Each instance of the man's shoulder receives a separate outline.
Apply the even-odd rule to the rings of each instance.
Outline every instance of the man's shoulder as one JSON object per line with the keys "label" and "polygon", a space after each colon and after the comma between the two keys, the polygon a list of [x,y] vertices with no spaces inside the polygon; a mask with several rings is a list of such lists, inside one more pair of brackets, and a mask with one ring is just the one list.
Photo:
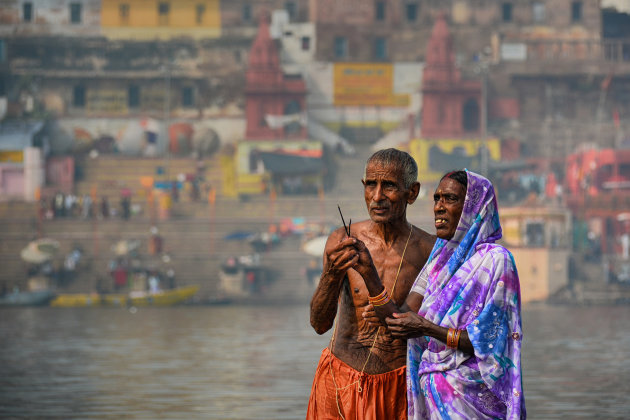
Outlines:
{"label": "man's shoulder", "polygon": [[412,224],[413,228],[413,242],[416,247],[420,247],[425,254],[426,254],[427,259],[435,243],[437,236],[433,234],[429,233],[422,229]]}
{"label": "man's shoulder", "polygon": [[431,243],[431,246],[436,242],[437,236],[426,231],[419,227],[415,225],[412,225],[414,232],[413,234],[416,239],[417,240],[425,242]]}

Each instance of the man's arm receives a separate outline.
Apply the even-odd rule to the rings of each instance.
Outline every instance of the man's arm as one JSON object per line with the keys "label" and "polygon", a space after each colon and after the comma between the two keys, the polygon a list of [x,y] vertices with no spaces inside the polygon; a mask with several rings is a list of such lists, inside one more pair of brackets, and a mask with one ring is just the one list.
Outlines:
{"label": "man's arm", "polygon": [[[355,238],[350,238],[353,242],[354,248],[357,253],[357,264],[353,267],[362,277],[368,290],[369,296],[377,296],[384,290],[384,286],[373,262],[370,252],[363,242]],[[381,324],[386,326],[386,319],[392,317],[394,313],[406,312],[411,310],[417,312],[421,305],[423,296],[417,293],[412,292],[408,296],[400,308],[392,299],[384,305],[374,306],[369,304],[363,315],[369,322],[374,323],[371,310],[369,309],[373,309]]]}
{"label": "man's arm", "polygon": [[318,334],[322,334],[332,328],[337,311],[337,307],[340,293],[347,270],[355,264],[357,259],[350,242],[347,238],[343,241],[345,234],[341,228],[329,235],[325,248],[323,264],[324,270],[319,283],[312,298],[310,308],[310,321],[313,328]]}
{"label": "man's arm", "polygon": [[[427,336],[432,337],[445,343],[447,342],[448,328],[439,326],[431,322],[414,312],[408,312],[404,313],[396,313],[390,318],[386,320],[387,326],[392,336],[399,338],[407,338]],[[474,349],[468,335],[467,330],[462,330],[459,340],[458,349],[469,354],[474,354]]]}
{"label": "man's arm", "polygon": [[[417,313],[420,308],[422,304],[423,299],[423,295],[415,292],[411,291],[407,297],[405,302],[401,305],[399,309],[396,313],[412,312]],[[372,304],[368,304],[365,309],[362,315],[364,320],[373,325],[376,326],[382,325],[387,326],[387,324],[382,322],[377,315],[374,307]]]}

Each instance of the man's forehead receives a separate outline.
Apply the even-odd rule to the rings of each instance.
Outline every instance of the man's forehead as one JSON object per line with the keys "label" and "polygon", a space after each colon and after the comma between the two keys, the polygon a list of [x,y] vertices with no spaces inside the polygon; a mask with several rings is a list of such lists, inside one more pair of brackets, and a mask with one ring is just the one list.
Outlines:
{"label": "man's forehead", "polygon": [[399,180],[403,178],[402,170],[399,165],[391,164],[385,164],[378,162],[372,162],[367,165],[365,173],[366,179],[381,179],[386,178],[395,180]]}

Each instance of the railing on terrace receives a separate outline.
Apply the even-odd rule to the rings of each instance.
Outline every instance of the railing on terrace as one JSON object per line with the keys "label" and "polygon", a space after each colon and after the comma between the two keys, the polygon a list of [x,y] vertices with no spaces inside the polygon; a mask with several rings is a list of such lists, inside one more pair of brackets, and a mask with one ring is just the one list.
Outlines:
{"label": "railing on terrace", "polygon": [[573,61],[592,61],[625,62],[630,63],[630,38],[613,40],[590,39],[582,40],[563,40],[559,39],[529,40],[505,42],[506,44],[526,46],[526,59],[544,61],[550,60]]}

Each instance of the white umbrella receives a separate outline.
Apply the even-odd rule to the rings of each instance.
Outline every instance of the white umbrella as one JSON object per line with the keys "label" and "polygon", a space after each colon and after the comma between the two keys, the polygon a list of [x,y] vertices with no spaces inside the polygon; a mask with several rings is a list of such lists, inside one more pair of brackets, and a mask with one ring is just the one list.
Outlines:
{"label": "white umbrella", "polygon": [[325,245],[327,240],[327,236],[319,236],[304,243],[302,247],[302,251],[309,255],[316,257],[322,257],[324,253]]}
{"label": "white umbrella", "polygon": [[20,251],[21,258],[25,261],[30,263],[39,264],[51,259],[57,251],[59,247],[59,242],[53,239],[47,238],[43,238],[31,242],[24,248]]}
{"label": "white umbrella", "polygon": [[139,248],[140,242],[139,240],[120,240],[112,246],[112,250],[115,254],[119,256],[123,256],[128,254],[134,251]]}

